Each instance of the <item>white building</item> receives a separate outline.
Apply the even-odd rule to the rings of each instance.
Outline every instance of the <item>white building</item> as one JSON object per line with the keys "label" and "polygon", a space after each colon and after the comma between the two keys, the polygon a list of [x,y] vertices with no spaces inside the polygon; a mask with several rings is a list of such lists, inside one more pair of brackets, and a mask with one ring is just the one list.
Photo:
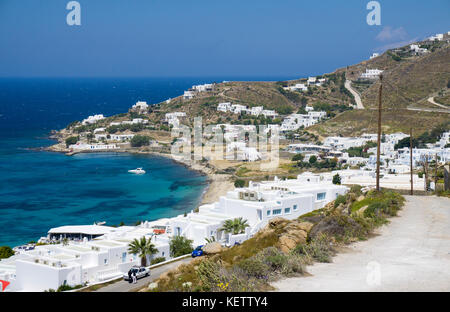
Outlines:
{"label": "white building", "polygon": [[114,144],[91,144],[81,143],[79,142],[75,144],[69,146],[69,149],[82,151],[87,151],[92,150],[90,151],[105,150],[112,150],[121,148],[119,147]]}
{"label": "white building", "polygon": [[326,117],[326,112],[318,111],[310,111],[306,114],[292,114],[286,117],[283,121],[280,130],[283,131],[294,131],[302,127],[306,128],[311,126],[319,122],[322,118]]}
{"label": "white building", "polygon": [[305,84],[299,83],[296,84],[292,86],[284,87],[283,89],[287,91],[307,91],[308,89],[308,88]]}
{"label": "white building", "polygon": [[[227,195],[220,197],[219,201],[213,204],[199,206],[199,213],[190,213],[185,217],[181,215],[171,220],[171,227],[175,235],[184,235],[193,239],[196,245],[205,243],[205,238],[214,237],[217,241],[232,245],[237,241],[241,242],[251,237],[260,229],[265,226],[270,219],[280,216],[289,219],[295,219],[304,214],[323,207],[338,196],[347,192],[348,188],[344,186],[335,185],[330,182],[325,182],[318,179],[310,180],[301,175],[297,179],[280,181],[276,177],[274,181],[250,182],[249,187],[236,189],[227,193]],[[231,216],[239,216],[248,221],[249,226],[243,234],[235,235],[224,233],[219,230],[224,221],[231,218]]]}
{"label": "white building", "polygon": [[98,114],[90,116],[82,121],[82,124],[85,125],[89,124],[93,124],[105,118],[103,115],[104,114]]}
{"label": "white building", "polygon": [[307,81],[308,86],[309,85],[313,85],[317,83],[316,82],[317,78],[315,77],[309,77]]}
{"label": "white building", "polygon": [[[151,240],[158,250],[157,254],[147,258],[162,257],[169,258],[169,244],[168,237],[155,234],[150,222],[136,227],[124,226],[116,228],[106,227],[100,227],[95,225],[62,227],[50,230],[62,236],[70,238],[67,244],[54,244],[38,246],[33,250],[20,253],[0,262],[0,272],[2,266],[9,268],[8,277],[11,285],[7,288],[11,291],[42,291],[50,289],[55,289],[64,284],[72,286],[88,283],[102,282],[120,277],[134,265],[140,265],[139,257],[128,252],[129,243],[135,239],[139,239],[143,236]],[[49,238],[55,236],[49,232]],[[98,237],[90,240],[90,236]]]}
{"label": "white building", "polygon": [[264,110],[260,113],[263,115],[267,118],[274,118],[278,116],[278,112],[277,114],[274,110]]}
{"label": "white building", "polygon": [[185,112],[174,112],[172,113],[166,113],[165,116],[165,122],[174,126],[179,125],[179,118],[187,117]]}
{"label": "white building", "polygon": [[190,99],[194,98],[195,94],[195,92],[193,91],[184,91],[183,98],[186,99]]}
{"label": "white building", "polygon": [[372,141],[371,139],[359,137],[328,137],[324,139],[323,145],[337,150],[344,150],[348,149],[352,147],[357,147],[365,145],[367,142]]}
{"label": "white building", "polygon": [[[46,240],[51,241],[68,238],[68,244],[54,244],[38,246],[33,250],[24,251],[0,262],[0,278],[12,282],[7,291],[40,291],[55,289],[64,284],[72,286],[88,283],[103,282],[120,277],[131,267],[140,263],[138,256],[128,252],[129,244],[135,239],[145,237],[151,240],[159,252],[146,260],[155,257],[164,257],[170,260],[169,241],[174,235],[183,235],[193,240],[195,245],[204,244],[206,238],[213,237],[222,244],[232,245],[236,242],[242,242],[251,237],[271,219],[279,216],[289,219],[295,219],[304,214],[323,207],[338,196],[347,192],[347,187],[334,184],[316,175],[299,175],[297,179],[281,181],[277,179],[258,183],[250,182],[249,187],[236,189],[221,197],[217,203],[199,206],[199,212],[151,222],[145,222],[138,226],[123,226],[116,228],[95,225],[89,226],[69,226],[51,229]],[[246,219],[249,225],[243,234],[233,235],[221,230],[224,221],[239,217]]]}
{"label": "white building", "polygon": [[428,38],[431,41],[442,41],[443,39],[443,34],[437,34],[434,36],[432,36]]}
{"label": "white building", "polygon": [[137,103],[132,106],[132,110],[138,111],[141,112],[147,112],[149,107],[149,106],[146,102],[142,101],[138,101]]}
{"label": "white building", "polygon": [[237,104],[233,104],[231,107],[232,112],[236,114],[247,113],[248,111],[247,107],[243,105]]}
{"label": "white building", "polygon": [[366,72],[361,74],[361,76],[360,77],[364,79],[376,79],[380,76],[383,71],[384,70],[374,69],[366,69]]}
{"label": "white building", "polygon": [[262,106],[258,106],[256,107],[252,107],[250,110],[250,114],[254,116],[259,116],[262,112],[264,109],[264,107]]}
{"label": "white building", "polygon": [[219,103],[217,109],[218,111],[227,112],[231,111],[232,110],[231,103],[229,102],[225,102],[223,103]]}
{"label": "white building", "polygon": [[374,53],[370,56],[370,60],[371,59],[375,58],[379,56],[379,53]]}
{"label": "white building", "polygon": [[429,51],[425,48],[420,48],[419,45],[413,44],[411,45],[410,46],[410,51],[412,51],[416,54],[423,54],[428,52]]}
{"label": "white building", "polygon": [[212,91],[214,86],[213,84],[204,84],[200,85],[196,85],[192,86],[193,91],[202,92]]}

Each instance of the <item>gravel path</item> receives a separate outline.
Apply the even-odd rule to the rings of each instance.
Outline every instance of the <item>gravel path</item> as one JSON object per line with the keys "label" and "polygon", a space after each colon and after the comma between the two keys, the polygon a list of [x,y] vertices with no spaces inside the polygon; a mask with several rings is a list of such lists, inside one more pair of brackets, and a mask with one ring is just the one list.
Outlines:
{"label": "gravel path", "polygon": [[450,199],[442,197],[432,197],[406,196],[407,202],[398,217],[391,218],[391,223],[377,230],[379,235],[366,241],[358,242],[351,245],[348,252],[338,254],[330,264],[320,263],[307,267],[308,272],[313,276],[284,279],[272,284],[280,291],[406,291],[450,291]]}

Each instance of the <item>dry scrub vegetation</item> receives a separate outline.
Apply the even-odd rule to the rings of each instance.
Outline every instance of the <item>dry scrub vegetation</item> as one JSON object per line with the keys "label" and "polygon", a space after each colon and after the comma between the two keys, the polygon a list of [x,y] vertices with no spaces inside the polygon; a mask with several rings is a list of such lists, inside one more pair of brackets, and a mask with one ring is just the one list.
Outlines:
{"label": "dry scrub vegetation", "polygon": [[232,292],[249,291],[262,291],[271,289],[270,283],[282,277],[297,276],[307,273],[305,267],[316,262],[330,262],[340,246],[359,240],[366,240],[375,228],[388,222],[387,217],[395,216],[404,203],[404,198],[397,193],[390,191],[384,191],[378,192],[370,191],[363,195],[359,186],[353,186],[347,195],[338,197],[338,199],[321,209],[305,215],[296,220],[288,220],[281,218],[273,218],[267,226],[250,239],[240,245],[229,248],[216,254],[193,259],[190,263],[181,265],[176,269],[167,272],[143,291],[228,291]]}

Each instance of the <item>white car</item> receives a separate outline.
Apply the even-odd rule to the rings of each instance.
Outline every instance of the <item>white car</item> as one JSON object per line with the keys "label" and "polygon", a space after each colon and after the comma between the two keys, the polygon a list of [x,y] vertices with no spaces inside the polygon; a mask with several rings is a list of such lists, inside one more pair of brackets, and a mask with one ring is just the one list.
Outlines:
{"label": "white car", "polygon": [[[132,281],[132,276],[135,272],[137,279],[149,276],[150,274],[150,269],[142,266],[134,266],[130,269],[131,273],[131,279]],[[127,273],[123,275],[124,280],[126,281],[130,281],[130,278],[128,272]]]}

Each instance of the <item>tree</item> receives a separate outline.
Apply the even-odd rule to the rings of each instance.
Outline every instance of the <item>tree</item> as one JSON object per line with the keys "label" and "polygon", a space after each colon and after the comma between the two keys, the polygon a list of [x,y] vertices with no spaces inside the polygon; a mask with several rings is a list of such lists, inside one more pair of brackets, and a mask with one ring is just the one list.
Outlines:
{"label": "tree", "polygon": [[304,155],[302,154],[297,154],[292,157],[292,161],[298,161],[296,162],[300,161],[303,161],[304,157]]}
{"label": "tree", "polygon": [[136,239],[133,240],[129,245],[128,252],[132,253],[133,254],[137,254],[141,259],[141,264],[142,266],[146,266],[147,262],[147,255],[152,255],[158,252],[158,250],[152,242],[151,244],[151,238],[147,240],[144,235],[140,240]]}
{"label": "tree", "polygon": [[149,144],[151,138],[147,136],[141,135],[135,135],[131,140],[131,146],[134,147],[138,147],[150,145]]}
{"label": "tree", "polygon": [[193,250],[193,240],[190,240],[183,236],[179,235],[178,236],[174,236],[169,242],[170,252],[171,257],[178,257],[187,254],[191,253]]}
{"label": "tree", "polygon": [[341,183],[341,178],[339,174],[337,174],[333,176],[332,183],[338,185],[342,184]]}
{"label": "tree", "polygon": [[79,139],[79,137],[77,136],[73,136],[71,137],[70,137],[65,140],[66,146],[66,147],[70,147],[69,146],[77,143]]}
{"label": "tree", "polygon": [[239,179],[238,179],[234,182],[234,186],[238,188],[241,188],[245,186],[245,180]]}
{"label": "tree", "polygon": [[8,258],[14,255],[15,252],[8,246],[1,246],[0,249],[0,259]]}
{"label": "tree", "polygon": [[233,235],[240,234],[244,233],[245,229],[245,228],[249,226],[247,220],[245,220],[241,217],[230,220],[226,220],[220,230],[221,230],[227,233],[232,233]]}
{"label": "tree", "polygon": [[317,162],[317,157],[315,155],[311,155],[313,156],[310,156],[309,161],[310,164],[313,164]]}

